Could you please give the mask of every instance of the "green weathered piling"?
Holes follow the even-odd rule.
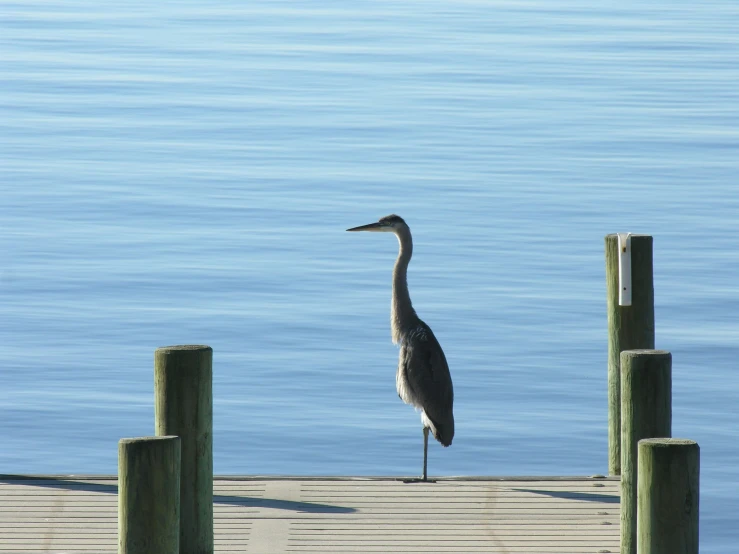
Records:
[[[118,492],[118,554],[178,554],[180,545],[180,438],[175,436],[124,438],[119,441]]]
[[[629,350],[621,352],[620,360],[621,378],[621,449],[622,453],[621,506],[621,554],[637,554],[637,444],[640,439],[671,436],[671,399],[672,395],[671,374],[671,353],[660,350]]]
[[[214,550],[213,533],[213,468],[212,445],[212,349],[207,346],[186,345],[158,348],[155,353],[155,426],[157,435],[178,435],[182,441],[180,505],[180,554],[212,554]]]
[[[609,455],[608,462],[610,475],[621,475],[621,448],[620,353],[625,350],[642,349],[653,349],[655,342],[652,236],[646,235],[631,235],[631,266],[632,302],[631,306],[619,306],[619,251],[617,234],[608,234],[605,238],[607,300],[608,342]]]
[[[638,554],[698,554],[699,540],[699,493],[700,451],[697,442],[683,439],[642,439],[638,444]]]

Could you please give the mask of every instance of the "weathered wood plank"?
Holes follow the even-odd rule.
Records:
[[[531,552],[545,553],[618,552],[619,535],[619,480],[615,479],[562,478],[468,479],[441,479],[434,483],[407,483],[400,479],[336,478],[272,478],[231,477],[214,480],[215,552],[315,552],[336,553],[371,552]],[[114,554],[117,542],[117,483],[114,478],[91,477],[37,476],[21,479],[0,475],[0,551],[28,554],[56,552]]]

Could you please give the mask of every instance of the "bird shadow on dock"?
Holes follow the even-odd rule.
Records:
[[[522,488],[514,488],[513,491],[531,493],[548,496],[561,499],[587,501],[616,504],[620,503],[620,499],[619,495],[615,495],[598,493],[579,492],[571,491],[558,491],[534,489]]]
[[[21,475],[0,475],[0,484],[25,485],[58,489],[83,491],[95,493],[118,494],[118,486],[115,478],[84,477],[79,480],[56,477]],[[213,504],[220,504],[258,508],[267,508],[305,513],[312,513],[343,514],[354,513],[358,510],[353,508],[320,503],[306,502],[246,496],[223,495],[213,494]],[[90,482],[88,481],[110,480],[111,483]]]

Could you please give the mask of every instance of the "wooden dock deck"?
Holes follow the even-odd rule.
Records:
[[[327,478],[215,477],[214,484],[215,552],[280,553],[433,552],[446,553],[615,553],[619,551],[619,478],[579,477],[442,478],[429,483],[409,482],[392,478]],[[117,477],[85,476],[0,476],[0,552],[29,553],[117,553]]]

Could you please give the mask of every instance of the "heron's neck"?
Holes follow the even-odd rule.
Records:
[[[394,267],[391,310],[391,325],[393,342],[397,344],[401,342],[405,333],[417,324],[418,318],[413,308],[409,294],[407,282],[407,268],[412,255],[413,248],[411,235],[409,230],[399,230],[396,234],[399,241],[399,253]]]

